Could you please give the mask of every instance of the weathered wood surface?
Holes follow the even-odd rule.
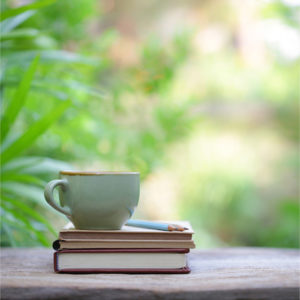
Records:
[[[292,250],[257,248],[225,248],[227,249],[203,250],[194,250],[189,255],[189,260],[192,273],[183,275],[138,275],[116,274],[89,274],[83,275],[57,274],[53,273],[52,259],[53,251],[46,249],[1,249],[1,299],[129,299],[168,299],[172,300],[181,299],[237,299],[241,300],[252,299],[299,299],[300,259],[300,251]]]

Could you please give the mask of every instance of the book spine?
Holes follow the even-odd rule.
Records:
[[[54,252],[53,258],[53,262],[54,272],[59,273],[60,271],[58,267],[58,252]]]

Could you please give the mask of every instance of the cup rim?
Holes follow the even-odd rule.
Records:
[[[116,171],[75,171],[67,170],[63,170],[59,172],[59,174],[64,175],[69,175],[73,176],[78,175],[83,176],[108,175],[130,175],[141,174],[138,172],[132,172],[120,171],[122,172]]]

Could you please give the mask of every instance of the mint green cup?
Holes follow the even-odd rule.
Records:
[[[139,172],[88,172],[66,171],[60,171],[60,179],[50,181],[45,188],[44,195],[46,200],[50,206],[67,216],[73,223],[76,229],[81,229],[96,230],[100,229],[109,230],[116,230],[121,228],[132,215],[139,199]],[[53,190],[59,186],[59,205],[54,201]]]

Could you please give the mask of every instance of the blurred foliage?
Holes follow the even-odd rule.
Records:
[[[50,239],[55,236],[55,231],[43,213],[45,206],[41,200],[44,185],[60,168],[65,167],[65,163],[40,156],[24,156],[33,143],[58,119],[70,104],[70,100],[56,102],[54,107],[42,115],[36,114],[34,119],[24,125],[24,110],[29,93],[32,86],[40,57],[38,54],[31,63],[30,59],[36,55],[32,42],[38,34],[38,30],[26,28],[18,29],[18,25],[34,14],[33,9],[41,7],[52,3],[54,1],[41,1],[18,8],[4,11],[2,15],[1,30],[1,69],[2,73],[1,82],[2,105],[1,116],[1,245],[6,246],[39,245],[50,246]],[[67,59],[77,60],[76,55],[59,51],[55,52],[40,51],[43,60],[48,59],[55,61],[57,57],[60,62],[64,60],[63,56]],[[4,86],[14,87],[8,97],[3,98]],[[29,41],[28,45],[20,51],[19,43],[21,40]],[[22,72],[15,70],[22,64]],[[28,63],[32,64],[26,69]]]
[[[40,197],[39,193],[45,184],[41,173],[51,170],[36,170],[32,172],[31,166],[39,167],[45,159],[37,157],[27,157],[21,156],[44,131],[58,118],[70,104],[70,101],[65,101],[57,105],[57,107],[49,112],[38,120],[17,137],[9,137],[9,133],[25,103],[36,68],[40,57],[36,57],[24,75],[12,98],[1,116],[1,221],[2,245],[17,245],[17,240],[22,244],[27,244],[28,235],[47,247],[50,243],[42,231],[49,231],[53,234],[55,234],[54,230],[47,219],[38,212]],[[17,228],[17,233],[16,237],[12,232]],[[30,244],[30,238],[28,242]]]
[[[262,50],[249,51],[249,45],[242,40],[250,35],[240,23],[239,18],[245,13],[241,5],[218,1],[204,2],[189,0],[183,4],[177,1],[126,1],[126,6],[122,1],[70,0],[57,1],[41,0],[16,8],[16,1],[2,1],[1,41],[1,157],[2,161],[1,190],[1,238],[3,246],[49,245],[54,233],[60,226],[56,212],[47,209],[42,193],[45,182],[56,177],[59,169],[70,168],[70,163],[78,168],[140,171],[144,182],[161,170],[173,172],[175,176],[177,217],[189,219],[197,231],[196,240],[198,246],[247,245],[283,247],[299,247],[298,157],[299,123],[298,97],[299,57],[287,59],[273,41],[264,43]],[[257,17],[262,22],[270,20],[277,26],[293,31],[298,24],[296,10],[282,1],[275,0],[260,4]],[[171,24],[176,16],[176,7],[189,12],[189,18],[199,20],[198,25],[183,25],[184,18],[177,19],[178,30]],[[159,25],[156,33],[146,27],[152,22]],[[137,212],[148,218],[146,211]],[[256,52],[263,58],[255,58]],[[263,22],[261,29],[267,28]]]

